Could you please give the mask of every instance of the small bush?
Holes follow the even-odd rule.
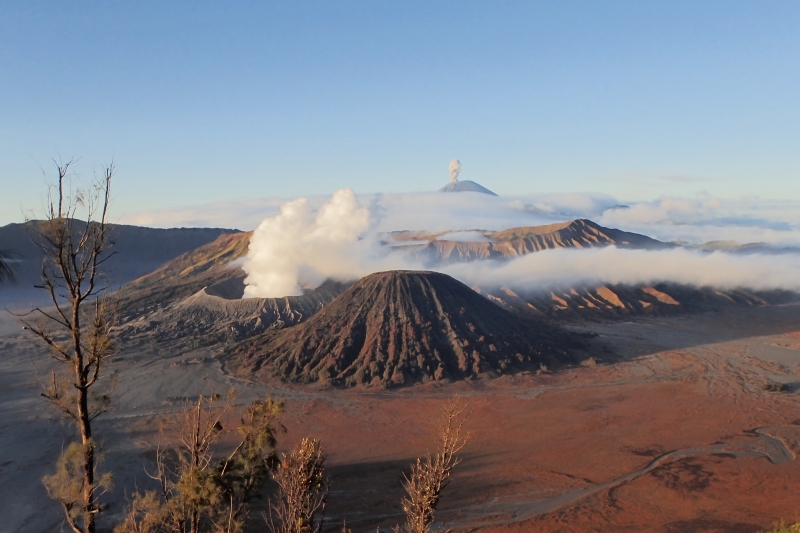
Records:
[[[800,522],[786,525],[781,521],[781,524],[772,530],[761,532],[759,533],[800,533]]]
[[[770,392],[788,392],[789,388],[787,384],[772,381],[768,381],[763,387],[764,390]]]
[[[410,475],[406,475],[403,484],[407,494],[402,501],[402,507],[406,515],[406,523],[402,526],[398,525],[394,529],[394,533],[430,533],[435,511],[438,505],[441,494],[450,481],[452,470],[462,461],[457,455],[466,443],[468,436],[463,434],[463,427],[468,415],[465,411],[467,407],[455,398],[444,405],[437,427],[438,433],[438,440],[436,452],[420,458],[412,464]]]
[[[325,457],[320,440],[304,437],[299,444],[288,454],[282,454],[279,465],[272,476],[280,488],[278,498],[270,502],[270,515],[264,515],[270,533],[321,533],[326,508],[330,482],[325,473]]]

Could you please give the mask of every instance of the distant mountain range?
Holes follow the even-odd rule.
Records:
[[[153,271],[165,263],[186,252],[191,251],[224,235],[242,233],[237,230],[214,228],[187,228],[157,229],[125,225],[112,225],[113,255],[104,265],[108,278],[117,287]],[[11,253],[14,261],[17,284],[0,287],[0,306],[18,306],[46,304],[48,300],[44,291],[32,287],[41,284],[40,276],[42,260],[41,252],[32,240],[32,230],[37,221],[31,221],[24,223],[15,223],[0,227],[0,248]],[[78,222],[77,227],[84,227]]]
[[[721,309],[728,306],[760,306],[796,301],[799,295],[785,291],[722,290],[661,283],[650,286],[581,284],[521,290],[505,286],[467,286],[449,276],[433,272],[396,271],[373,274],[360,280],[329,280],[300,296],[243,299],[245,273],[241,268],[253,232],[222,229],[158,229],[113,225],[114,254],[105,266],[110,279],[119,289],[115,295],[120,340],[127,345],[156,342],[179,352],[203,345],[227,347],[226,367],[233,372],[256,377],[341,386],[368,385],[387,387],[419,382],[490,376],[537,366],[577,362],[583,342],[558,324],[565,321],[665,315]],[[491,260],[502,261],[551,249],[578,249],[614,246],[627,249],[662,250],[681,246],[710,253],[720,250],[735,253],[785,253],[796,250],[718,241],[696,246],[662,242],[644,235],[603,227],[587,219],[578,219],[555,224],[490,231],[479,230],[442,232],[400,231],[384,235],[382,242],[391,253],[407,254],[433,269],[459,262]],[[0,227],[0,248],[14,254],[19,284],[0,287],[0,305],[14,308],[48,304],[44,291],[32,288],[38,283],[43,256],[31,239],[34,221]]]
[[[222,234],[214,241],[177,257],[150,273],[126,285],[119,293],[119,315],[124,325],[122,334],[131,339],[149,336],[165,341],[192,336],[206,338],[207,342],[238,341],[275,329],[280,329],[304,322],[346,290],[355,280],[344,282],[329,281],[301,296],[278,298],[258,298],[242,300],[245,275],[238,263],[246,254],[251,233]],[[652,286],[604,285],[552,287],[519,291],[506,287],[471,287],[487,299],[515,315],[537,320],[611,319],[634,316],[653,316],[719,309],[732,305],[765,305],[792,301],[797,295],[784,291],[755,292],[744,290],[723,291],[712,288],[697,288],[663,283]],[[429,268],[458,261],[500,260],[556,248],[584,248],[613,246],[636,249],[666,249],[678,246],[633,233],[603,227],[589,220],[581,219],[545,226],[513,228],[496,232],[478,231],[481,242],[450,240],[453,233],[397,232],[386,236],[384,244],[395,247],[396,253],[408,253],[423,258]]]
[[[430,266],[483,259],[501,259],[514,257],[549,249],[566,248],[588,248],[614,245],[620,248],[652,249],[670,249],[678,245],[663,242],[638,234],[603,227],[587,219],[578,219],[572,221],[542,226],[513,228],[501,231],[484,233],[485,242],[466,242],[443,238],[442,234],[430,236],[425,244],[411,245],[405,249],[418,255],[426,260]],[[396,234],[395,239],[403,240],[404,235]]]

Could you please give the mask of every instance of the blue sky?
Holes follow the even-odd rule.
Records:
[[[464,164],[462,178],[475,180],[503,195],[593,191],[633,200],[664,195],[800,199],[800,2],[501,2],[145,2],[0,2],[0,224],[22,220],[22,209],[40,207],[44,184],[40,167],[51,170],[51,158],[81,157],[76,169],[86,177],[113,157],[119,167],[114,210],[119,215],[223,201],[329,193],[347,186],[360,193],[434,190],[446,182],[449,159],[459,158]]]

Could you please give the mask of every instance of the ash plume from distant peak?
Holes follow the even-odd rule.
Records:
[[[452,183],[458,182],[458,177],[461,171],[462,166],[459,160],[455,159],[450,161],[449,165],[449,169],[450,179]]]

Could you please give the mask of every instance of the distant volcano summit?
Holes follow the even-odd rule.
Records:
[[[439,190],[439,192],[476,192],[496,196],[498,195],[475,182],[467,180],[459,181],[458,177],[461,171],[462,166],[459,160],[451,160],[449,167],[449,171],[451,182]]]
[[[477,192],[495,196],[498,195],[492,191],[473,181],[467,180],[461,180],[459,181],[452,181],[440,189],[439,192]]]

